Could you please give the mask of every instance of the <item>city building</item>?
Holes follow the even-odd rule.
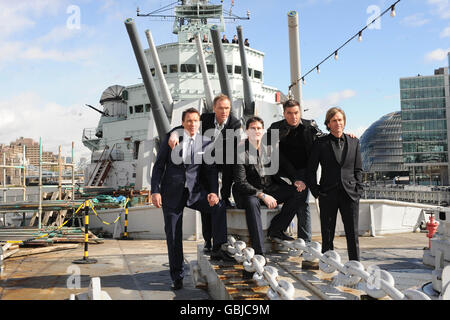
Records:
[[[450,116],[449,67],[444,67],[435,70],[434,75],[428,76],[419,76],[400,78],[400,87],[402,130],[403,157],[405,166],[409,170],[411,183],[423,185],[449,185],[449,167],[448,163],[449,155],[448,141],[450,126],[448,122]],[[450,52],[448,56],[450,66]]]
[[[379,181],[401,183],[407,182],[408,170],[404,167],[402,152],[402,144],[401,111],[390,113],[382,117],[375,122],[367,129],[364,132],[360,139],[363,168],[365,175],[365,180],[374,181]]]
[[[27,175],[38,175],[39,159],[39,142],[35,142],[33,139],[21,137],[10,143],[10,145],[0,144],[0,160],[3,165],[3,154],[5,154],[6,165],[14,165],[19,166],[23,165],[23,149],[25,145],[25,155],[27,166],[35,168],[34,173],[28,169]],[[12,184],[17,185],[22,183],[23,171],[21,173],[21,169],[8,168],[5,169],[6,175],[6,184]],[[42,162],[57,162],[59,157],[52,152],[44,151],[42,153]],[[43,165],[43,170],[50,170],[54,171],[57,170],[57,166]],[[0,183],[3,183],[3,175],[4,169],[0,170]]]

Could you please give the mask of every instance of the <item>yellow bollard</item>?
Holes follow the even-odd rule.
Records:
[[[89,200],[87,200],[84,205],[84,210],[85,228],[84,251],[84,255],[82,259],[80,259],[73,261],[73,263],[78,264],[92,264],[97,263],[97,259],[92,259],[88,257],[88,252],[89,232],[89,206],[90,208]]]
[[[121,240],[132,240],[132,238],[128,237],[128,216],[129,200],[131,199],[127,199],[125,206],[125,214],[124,229],[124,233],[122,237],[121,236]]]

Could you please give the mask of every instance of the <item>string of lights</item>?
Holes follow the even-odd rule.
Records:
[[[395,17],[395,6],[402,0],[398,0],[391,5],[378,16],[369,23],[363,28],[361,29],[339,47],[337,49],[333,50],[331,54],[329,55],[314,67],[294,82],[289,86],[288,91],[290,92],[292,87],[296,85],[301,81],[304,85],[306,76],[310,74],[312,71],[316,70],[319,75],[320,71],[320,65],[326,61],[333,56],[335,60],[338,60],[338,52],[345,46],[354,39],[358,36],[358,42],[362,42],[362,35],[363,31],[367,29],[371,25],[373,24],[385,14],[390,11],[391,13],[391,17]]]

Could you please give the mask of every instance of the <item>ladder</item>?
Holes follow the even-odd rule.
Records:
[[[110,158],[111,153],[115,146],[115,144],[110,150],[107,146],[103,151],[102,154],[88,181],[88,186],[99,186],[103,185],[104,181],[106,178],[108,174],[112,164],[111,157]]]

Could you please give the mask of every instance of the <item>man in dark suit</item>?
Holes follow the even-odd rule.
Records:
[[[267,159],[273,159],[270,148],[260,142],[264,133],[264,123],[262,119],[255,116],[248,119],[246,125],[246,131],[248,138],[242,142],[243,146],[238,147],[239,152],[237,163],[233,166],[234,176],[233,194],[237,207],[245,209],[246,219],[252,247],[256,254],[264,255],[264,236],[262,228],[261,213],[261,203],[264,203],[269,209],[273,209],[279,204],[283,203],[280,216],[288,216],[292,217],[296,210],[304,200],[302,194],[296,190],[296,187],[290,185],[284,181],[275,174],[270,174],[268,166]]]
[[[213,101],[213,113],[203,113],[200,118],[201,122],[201,134],[211,138],[214,142],[214,149],[216,157],[216,164],[220,174],[222,183],[220,190],[221,198],[227,208],[232,207],[229,199],[231,195],[231,187],[233,180],[233,171],[232,167],[235,157],[227,161],[226,148],[227,144],[234,143],[235,131],[241,128],[241,121],[235,117],[230,113],[231,109],[231,101],[226,95],[220,94]],[[211,248],[211,222],[210,215],[201,211],[202,225],[202,232],[205,243],[205,251],[209,252]],[[178,144],[178,135],[175,129],[170,132],[169,145],[172,149]],[[202,178],[200,183],[204,183]],[[223,154],[223,157],[218,156]]]
[[[218,183],[217,170],[214,164],[206,164],[203,157],[211,141],[198,133],[200,122],[200,114],[196,109],[190,108],[183,112],[182,119],[183,135],[179,137],[180,142],[179,146],[171,151],[168,145],[169,133],[162,142],[153,168],[151,180],[152,203],[158,208],[162,207],[164,218],[166,238],[168,250],[171,277],[173,281],[173,289],[177,290],[182,288],[184,273],[182,239],[182,217],[184,206],[210,214],[212,222],[213,250],[211,254],[211,259],[233,261],[221,248],[221,245],[227,242],[226,227],[226,210],[223,202],[218,199]],[[202,168],[207,182],[206,188],[199,184],[199,175]]]
[[[349,260],[360,260],[358,235],[359,201],[363,189],[362,184],[362,166],[359,140],[343,133],[346,122],[345,114],[342,109],[334,107],[327,111],[325,124],[330,134],[324,137],[319,138],[314,145],[308,164],[308,180],[310,189],[313,196],[319,199],[322,242],[322,253],[334,249],[333,243],[338,209],[340,211],[345,231]],[[321,165],[321,173],[320,184],[317,184],[316,172],[319,164]]]
[[[267,141],[271,142],[274,130],[278,130],[279,144],[279,152],[280,166],[279,175],[283,177],[288,178],[301,194],[303,201],[296,212],[297,218],[297,237],[310,243],[312,234],[311,227],[311,220],[308,199],[308,189],[306,185],[306,169],[314,141],[323,134],[316,124],[314,120],[303,119],[301,113],[299,101],[293,100],[287,100],[283,105],[283,111],[284,119],[276,122],[272,123],[267,132]],[[282,232],[290,225],[293,217],[277,215],[273,218],[269,232],[270,237],[285,240],[294,240]]]

